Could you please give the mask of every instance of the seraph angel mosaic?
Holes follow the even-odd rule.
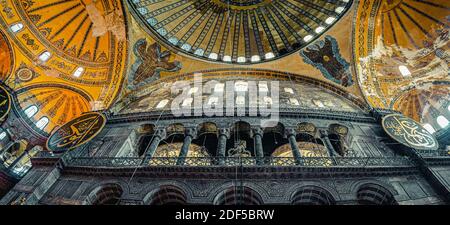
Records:
[[[303,58],[304,62],[311,65],[320,70],[325,77],[330,80],[338,84],[348,87],[352,85],[353,83],[352,77],[350,69],[350,64],[341,56],[338,44],[335,38],[330,36],[326,36],[324,40],[319,41],[303,50],[300,53]]]
[[[129,75],[128,80],[128,89],[134,90],[142,86],[150,83],[160,78],[160,74],[162,71],[169,72],[174,72],[178,71],[182,68],[181,63],[177,61],[171,62],[169,60],[172,52],[166,51],[161,51],[161,46],[157,43],[149,45],[145,39],[141,39],[136,42],[134,49],[134,53],[137,58],[136,62],[132,65],[130,77]]]

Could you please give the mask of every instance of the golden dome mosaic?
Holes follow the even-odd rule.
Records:
[[[142,22],[150,34],[164,42],[168,48],[202,59],[226,63],[247,64],[258,63],[273,60],[294,53],[312,42],[341,18],[352,5],[352,0],[309,0],[305,1],[289,0],[282,0],[278,1],[268,0],[157,0],[150,1],[135,0],[129,0],[134,15]]]

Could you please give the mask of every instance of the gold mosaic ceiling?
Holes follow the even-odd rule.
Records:
[[[276,59],[294,52],[314,41],[316,37],[334,24],[351,6],[352,0],[325,1],[321,0],[309,0],[305,1],[289,0],[276,1],[272,0],[160,0],[154,1],[130,0],[130,8],[152,35],[166,43],[166,45],[178,51],[203,59],[228,63],[256,63]]]
[[[421,1],[417,0],[391,0],[387,1],[375,0],[363,0],[359,2],[357,18],[355,25],[355,53],[358,76],[362,91],[372,106],[382,108],[389,108],[398,110],[422,123],[429,123],[436,128],[436,118],[440,115],[446,116],[450,121],[450,113],[447,108],[450,103],[449,89],[450,85],[449,67],[450,59],[449,55],[450,45],[450,1],[444,0]]]
[[[48,133],[56,126],[61,125],[84,112],[107,108],[113,101],[120,88],[125,69],[127,53],[126,31],[124,11],[121,0],[6,0],[1,2],[0,9],[0,24],[1,30],[8,39],[0,40],[1,46],[11,45],[11,58],[14,62],[11,67],[6,67],[9,62],[1,60],[0,71],[2,81],[17,91],[17,97],[23,110],[35,105],[40,110],[32,116],[31,121],[36,122],[45,117],[51,122],[43,129]],[[8,54],[3,47],[0,53],[1,59],[8,58]]]
[[[16,91],[21,106],[24,110],[33,105],[39,107],[39,111],[31,118],[34,123],[46,116],[51,123],[43,129],[47,132],[86,111],[109,108],[124,92],[129,96],[132,91],[127,89],[131,68],[140,57],[132,53],[138,40],[146,40],[149,47],[159,42],[161,59],[173,65],[173,72],[161,71],[161,77],[178,76],[199,71],[242,68],[270,70],[293,73],[327,82],[348,92],[353,98],[366,99],[371,106],[400,110],[414,119],[426,122],[442,112],[448,104],[449,69],[449,28],[450,2],[446,0],[366,0],[352,1],[310,0],[306,1],[292,0],[273,1],[269,0],[155,0],[151,1],[129,0],[4,0],[0,2],[0,79]],[[331,40],[328,44],[336,43],[331,54],[338,52],[349,65],[348,72],[354,83],[347,86],[329,80],[323,69],[306,62],[300,53],[308,43],[319,47],[322,40]],[[403,76],[398,69],[402,65],[409,69],[411,76]],[[331,16],[337,20],[326,22]]]

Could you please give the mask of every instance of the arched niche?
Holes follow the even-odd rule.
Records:
[[[214,205],[262,205],[263,201],[261,195],[254,190],[248,187],[242,186],[232,186],[221,192],[217,195],[214,201]]]
[[[94,189],[88,196],[87,200],[87,204],[94,205],[118,205],[120,202],[123,192],[123,191],[122,187],[118,184],[114,183],[109,183],[111,184],[104,184]]]
[[[335,200],[331,194],[331,193],[324,189],[320,187],[314,186],[305,186],[296,191],[291,200],[292,205],[334,205],[336,204]]]
[[[180,188],[176,186],[170,185],[165,185],[161,186],[151,194],[148,198],[144,200],[145,204],[152,205],[185,205],[187,204],[187,200],[186,193]]]
[[[371,183],[370,183],[362,185],[358,190],[357,193],[357,198],[358,204],[363,205],[396,205],[397,203],[392,193],[386,188],[380,185]]]

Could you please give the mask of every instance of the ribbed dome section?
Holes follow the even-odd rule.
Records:
[[[138,19],[147,27],[149,32],[176,50],[197,57],[214,61],[245,64],[256,63],[272,60],[285,56],[298,50],[313,41],[335,23],[351,6],[351,0],[221,0],[154,0],[150,1],[138,0],[130,0],[130,5]]]

